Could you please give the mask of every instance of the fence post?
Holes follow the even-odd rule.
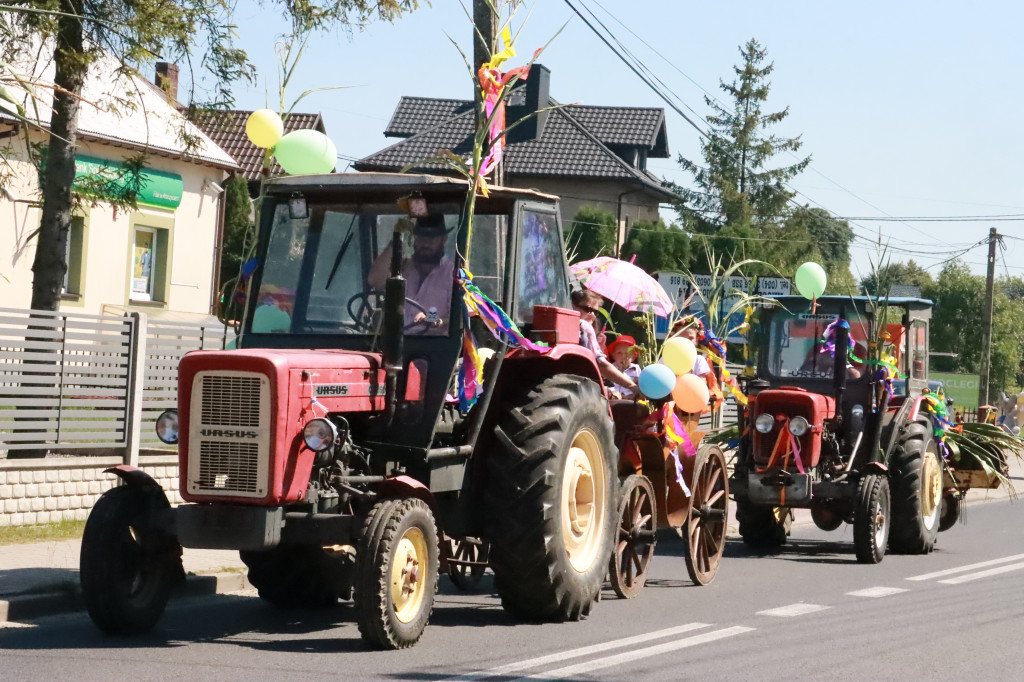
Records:
[[[123,463],[138,468],[141,436],[143,396],[146,362],[147,316],[145,313],[133,312],[128,315],[134,320],[130,344],[128,407],[128,422],[126,426],[126,445]]]

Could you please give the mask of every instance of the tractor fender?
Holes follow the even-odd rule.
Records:
[[[920,407],[922,400],[922,396],[917,396],[914,400],[912,406],[908,415],[908,422],[914,422],[918,417],[920,411]]]
[[[392,498],[397,497],[413,497],[424,501],[433,511],[435,504],[434,498],[428,487],[421,482],[407,475],[391,477],[374,487],[382,497]]]
[[[888,466],[881,462],[873,461],[867,463],[864,468],[865,473],[875,473],[881,475],[888,475]]]
[[[546,376],[558,373],[574,374],[593,380],[601,388],[603,395],[607,395],[596,359],[591,351],[580,345],[567,343],[554,345],[547,353],[516,351],[510,354],[504,362],[508,365],[504,370],[515,368],[516,376],[520,374],[522,368],[540,371]]]
[[[120,465],[103,470],[105,474],[110,473],[115,475],[126,485],[144,493],[156,509],[170,509],[170,504],[164,490],[150,475],[141,469],[128,465]]]

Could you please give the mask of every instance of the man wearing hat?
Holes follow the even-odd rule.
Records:
[[[447,332],[454,277],[454,262],[445,255],[447,232],[444,215],[440,214],[431,214],[417,219],[413,229],[413,254],[403,262],[402,274],[406,281],[406,298],[419,305],[406,304],[405,321],[409,332],[417,334],[443,334]],[[392,246],[390,242],[378,256],[370,270],[367,283],[374,290],[383,291],[391,268]]]

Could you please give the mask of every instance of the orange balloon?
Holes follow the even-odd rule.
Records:
[[[682,411],[690,413],[701,413],[707,406],[711,395],[707,384],[703,378],[691,373],[679,376],[672,392],[672,396],[675,403]]]

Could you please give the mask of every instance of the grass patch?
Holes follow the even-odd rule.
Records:
[[[78,539],[82,537],[85,524],[85,520],[63,520],[57,522],[46,524],[22,526],[0,526],[0,544],[18,544],[57,540]]]

